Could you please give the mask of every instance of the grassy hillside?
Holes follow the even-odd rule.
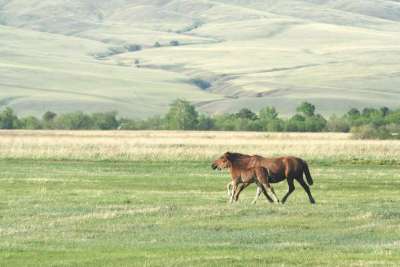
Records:
[[[210,112],[234,111],[246,106],[256,110],[267,105],[273,105],[284,114],[291,113],[299,102],[306,100],[311,101],[324,113],[341,112],[351,107],[376,106],[397,106],[400,100],[400,1],[312,0],[293,1],[229,0],[171,0],[135,1],[131,0],[109,1],[52,1],[0,0],[0,52],[0,106],[10,105],[21,114],[39,115],[50,109],[59,112],[78,110],[96,111],[117,110],[124,116],[143,117],[163,113],[173,98],[182,97],[194,102],[200,110]],[[141,51],[128,51],[134,45],[142,45]],[[169,44],[174,40],[179,41],[179,47]],[[202,89],[193,80],[202,81]],[[161,46],[155,47],[157,41]]]

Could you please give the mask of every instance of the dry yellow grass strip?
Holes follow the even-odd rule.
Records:
[[[336,133],[264,133],[242,132],[189,132],[167,131],[0,131],[0,158],[66,159],[113,160],[209,160],[227,151],[234,151],[252,154],[256,153],[267,156],[286,155],[294,155],[310,159],[324,159],[328,158],[382,160],[398,160],[400,156],[400,141],[352,140],[348,134]]]

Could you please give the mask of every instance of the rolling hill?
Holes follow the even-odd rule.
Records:
[[[172,99],[180,97],[195,103],[199,110],[210,113],[234,111],[246,106],[255,110],[272,104],[283,114],[291,114],[299,102],[312,101],[323,114],[340,113],[352,107],[379,106],[398,107],[400,102],[400,1],[378,0],[289,0],[146,0],[118,0],[114,1],[96,0],[67,1],[63,0],[0,0],[0,106],[11,106],[21,115],[40,115],[49,109],[58,112],[81,110],[90,112],[116,110],[123,116],[138,118],[164,113]]]

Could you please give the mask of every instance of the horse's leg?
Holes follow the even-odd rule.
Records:
[[[232,183],[232,191],[230,199],[230,203],[232,204],[234,200],[234,197],[236,193],[236,191],[238,188],[239,182],[237,180],[233,180]]]
[[[264,189],[265,187],[267,192],[272,194],[273,198],[273,202],[275,202],[279,203],[279,200],[276,195],[273,189],[270,185],[269,183],[263,183],[262,186],[264,186]]]
[[[268,194],[266,190],[262,184],[260,184],[262,183],[258,184],[258,188],[261,189],[262,192],[267,199],[270,203],[273,203],[274,201]]]
[[[226,187],[227,189],[228,198],[229,197],[231,197],[232,193],[232,182],[229,182]]]
[[[239,196],[242,191],[251,184],[249,183],[244,183],[242,184],[241,184],[239,189],[237,191],[234,197],[234,200],[237,201],[238,201]]]
[[[316,203],[312,195],[308,185],[306,183],[303,178],[303,177],[296,179],[306,192],[309,198],[309,200],[311,204],[315,204]]]
[[[288,185],[289,189],[288,187],[288,192],[286,194],[282,199],[282,204],[284,204],[289,196],[295,189],[293,178],[288,177],[287,180]]]
[[[262,192],[262,190],[259,185],[257,185],[257,189],[255,197],[253,201],[252,200],[252,204],[256,204],[256,203]]]
[[[273,190],[271,190],[271,187],[269,183],[268,178],[267,170],[261,169],[263,168],[259,168],[257,169],[256,170],[256,174],[257,180],[262,189],[264,194],[270,202],[279,202],[279,201]],[[272,200],[268,193],[272,193],[273,198]]]

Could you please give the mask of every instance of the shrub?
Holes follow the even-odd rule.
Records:
[[[6,107],[0,114],[0,129],[13,129],[20,128],[19,123],[18,117],[15,114],[13,110],[9,107]]]
[[[126,50],[130,52],[139,51],[142,49],[142,46],[137,44],[129,44],[125,45]]]
[[[42,124],[40,120],[33,116],[28,116],[30,117],[22,118],[20,121],[20,127],[24,129],[31,129],[29,130],[41,129],[43,128]]]
[[[179,46],[180,45],[179,41],[175,40],[171,40],[173,41],[170,41],[169,45],[170,43],[170,46]]]
[[[198,130],[209,130],[214,129],[215,126],[214,121],[212,118],[204,114],[202,114],[199,116],[198,123]]]
[[[119,125],[119,123],[116,117],[117,116],[117,112],[107,112],[103,113],[94,113],[92,116],[92,120],[93,126],[95,129],[104,130],[108,130],[117,129]]]
[[[375,127],[372,125],[363,125],[361,126],[356,126],[351,128],[352,137],[356,139],[389,139],[394,138],[394,137],[387,127],[384,126],[380,127]]]
[[[200,78],[196,78],[191,80],[190,81],[190,82],[199,88],[203,90],[205,90],[211,87],[211,83],[205,80],[199,79]]]
[[[173,130],[192,130],[197,128],[198,122],[198,114],[194,106],[187,101],[180,99],[178,99],[172,103],[168,112],[166,116],[166,120],[168,129]]]
[[[349,132],[350,130],[350,126],[347,120],[343,118],[340,118],[335,115],[332,115],[327,122],[326,129],[327,131],[332,132]]]
[[[258,118],[256,114],[249,109],[245,108],[242,108],[239,112],[234,115],[238,118],[252,120],[256,120]]]
[[[58,129],[66,129],[70,130],[85,129],[92,129],[93,127],[93,123],[92,119],[89,115],[85,114],[82,112],[74,112],[72,113],[63,114],[59,116],[58,116],[55,122],[55,127]]]

